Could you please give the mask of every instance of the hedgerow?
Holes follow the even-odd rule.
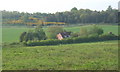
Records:
[[[111,40],[119,40],[120,38],[120,36],[118,36],[111,34],[105,34],[101,35],[97,36],[99,35],[93,35],[84,37],[80,37],[68,38],[62,40],[52,39],[45,40],[37,41],[30,41],[26,42],[26,45],[29,46],[39,46],[52,45],[65,44],[79,43],[92,42],[102,41]]]

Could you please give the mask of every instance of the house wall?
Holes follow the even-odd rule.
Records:
[[[63,38],[61,34],[59,34],[61,33],[57,34],[57,38],[60,40],[64,39]]]

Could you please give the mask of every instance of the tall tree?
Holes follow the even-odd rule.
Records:
[[[65,31],[63,29],[63,27],[59,26],[50,26],[47,31],[47,38],[50,39],[56,39],[58,37],[56,37],[58,33]]]

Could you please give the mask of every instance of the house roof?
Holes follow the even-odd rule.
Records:
[[[61,34],[63,38],[70,36],[71,32],[62,32],[59,34]]]

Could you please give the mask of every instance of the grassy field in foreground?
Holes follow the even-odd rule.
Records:
[[[19,69],[28,70],[38,69],[43,70],[43,69],[48,70],[48,69],[57,70],[117,70],[118,68],[118,41],[114,40],[116,41],[112,41],[96,42],[90,43],[72,44],[61,45],[51,46],[44,46],[26,47],[22,47],[14,46],[10,48],[10,46],[7,46],[3,47],[3,65],[3,70],[10,70],[14,69],[15,70]]]
[[[15,28],[2,28],[2,41],[5,42],[14,42],[19,41],[19,37],[22,32],[27,31],[31,29],[34,29],[32,28],[28,28],[22,27],[24,28],[20,27],[21,28],[17,27],[13,27]],[[103,27],[104,33],[112,32],[117,35],[118,35],[118,26],[116,25],[99,25],[102,29]],[[64,29],[68,30],[66,31],[79,32],[80,30],[80,29],[82,26],[78,27],[65,27]],[[48,28],[44,28],[46,32],[47,29]],[[120,27],[120,26],[119,25],[119,27]]]

